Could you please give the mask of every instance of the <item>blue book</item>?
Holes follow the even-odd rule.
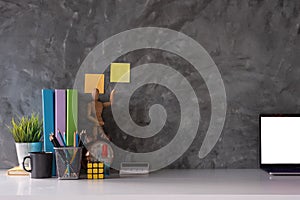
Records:
[[[43,126],[44,146],[44,151],[53,153],[53,158],[52,175],[55,176],[56,176],[55,156],[53,145],[50,141],[49,139],[49,135],[52,133],[55,133],[54,129],[55,127],[55,120],[54,115],[55,117],[54,104],[55,106],[54,97],[54,90],[48,89],[43,89],[42,92],[42,99],[43,119]]]

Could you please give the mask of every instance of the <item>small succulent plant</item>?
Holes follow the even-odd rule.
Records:
[[[26,116],[20,117],[19,116],[17,120],[15,120],[14,116],[11,121],[11,126],[7,126],[14,139],[16,143],[26,143],[39,142],[42,136],[43,127],[43,123],[42,122],[39,118],[38,114],[33,113],[31,116]]]

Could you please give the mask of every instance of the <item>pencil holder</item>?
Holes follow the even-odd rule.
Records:
[[[58,179],[79,179],[79,177],[81,166],[82,151],[82,147],[57,147],[59,148],[54,148],[55,150],[56,162]]]

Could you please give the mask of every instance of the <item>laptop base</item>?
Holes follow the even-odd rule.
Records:
[[[269,172],[268,171],[269,175],[276,176],[300,176],[300,172]]]

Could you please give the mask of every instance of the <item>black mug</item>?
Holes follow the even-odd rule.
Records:
[[[52,167],[53,153],[51,152],[29,152],[29,156],[24,157],[22,165],[24,170],[31,173],[31,178],[48,178],[52,177]],[[26,159],[30,159],[30,163],[31,169],[26,169],[26,167],[24,165]]]

